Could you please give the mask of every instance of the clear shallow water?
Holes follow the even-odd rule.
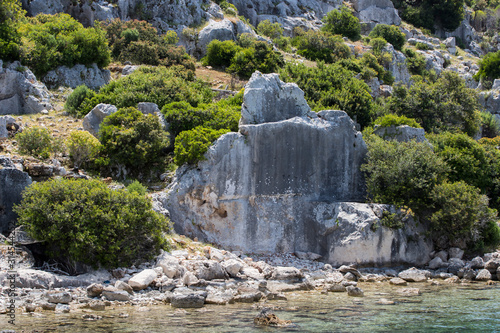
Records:
[[[44,332],[271,332],[284,332],[500,332],[500,286],[488,286],[482,285],[460,286],[412,284],[408,287],[419,287],[422,293],[418,296],[403,296],[398,292],[402,287],[364,283],[359,285],[365,292],[365,298],[351,298],[345,293],[300,292],[287,294],[288,301],[269,301],[266,305],[277,307],[273,312],[281,319],[291,320],[298,326],[294,328],[280,328],[258,327],[253,324],[253,319],[260,311],[256,308],[263,303],[251,304],[240,303],[224,306],[206,306],[201,309],[176,310],[168,305],[148,307],[148,311],[138,307],[120,307],[102,312],[91,312],[104,317],[100,320],[91,322],[82,320],[83,312],[64,314],[58,314],[43,312],[43,318],[20,313],[16,317],[16,330]],[[397,305],[381,305],[375,304],[382,298],[395,301]],[[0,329],[12,329],[3,315],[0,319]],[[117,317],[122,312],[129,314],[127,318]]]

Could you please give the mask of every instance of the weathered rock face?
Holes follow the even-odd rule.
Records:
[[[30,176],[26,173],[15,168],[14,165],[10,159],[0,155],[0,232],[5,234],[11,231],[17,216],[12,210],[13,206],[20,203],[22,198],[21,194],[24,189],[31,184],[32,181]]]
[[[16,115],[23,114],[29,114],[38,113],[45,109],[52,109],[50,102],[51,93],[47,89],[44,84],[37,81],[35,75],[28,69],[21,67],[20,62],[15,62],[4,68],[0,67],[0,115],[12,114]]]
[[[43,79],[43,82],[51,89],[56,88],[59,86],[64,86],[73,88],[73,89],[80,85],[85,85],[90,88],[96,90],[110,81],[110,70],[99,69],[96,64],[89,67],[82,65],[76,65],[71,68],[65,66],[61,66],[54,70],[48,72]]]
[[[451,32],[448,32],[440,28],[436,27],[435,35],[440,38],[457,37],[462,40],[466,47],[470,45],[470,43],[474,40],[477,35],[475,29],[471,26],[470,21],[471,23],[471,17],[473,13],[471,9],[466,9],[464,19],[456,30]]]
[[[384,67],[385,69],[391,72],[394,77],[395,82],[400,82],[404,84],[409,85],[410,83],[410,79],[411,75],[406,64],[406,59],[405,55],[401,52],[394,49],[394,47],[390,44],[388,44],[384,47],[383,52],[387,52],[391,55],[392,61]]]
[[[494,114],[497,118],[498,119],[500,119],[500,87],[495,87],[494,83],[494,88],[497,88],[489,91],[481,92],[480,91],[480,96],[479,100],[482,105],[487,112]],[[495,80],[495,84],[496,83],[500,83],[500,80]]]
[[[206,160],[199,162],[197,168],[181,167],[166,195],[160,199],[168,210],[177,232],[218,244],[225,248],[250,252],[311,252],[321,254],[328,262],[337,264],[356,262],[363,263],[424,262],[431,246],[423,241],[409,242],[410,237],[419,239],[417,229],[394,230],[383,227],[378,228],[382,208],[347,201],[362,201],[365,197],[363,177],[359,169],[366,153],[366,146],[353,121],[342,111],[324,111],[308,116],[297,117],[308,110],[304,100],[297,97],[295,86],[277,82],[275,76],[255,73],[245,93],[242,123],[248,123],[250,119],[257,124],[240,125],[240,133],[229,133],[218,139],[205,155]],[[273,98],[288,107],[289,111],[274,103]],[[260,93],[261,100],[254,99]],[[287,88],[281,91],[275,87]]]
[[[390,0],[353,0],[353,7],[357,13],[360,22],[365,23],[376,23],[392,25],[398,25],[402,22],[393,4]]]
[[[117,108],[113,105],[100,103],[95,107],[84,117],[83,124],[84,129],[89,132],[93,135],[97,137],[100,125],[104,118],[117,111]]]

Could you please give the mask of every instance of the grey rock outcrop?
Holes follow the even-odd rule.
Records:
[[[310,118],[302,115],[308,108],[293,86],[285,93],[275,87],[287,87],[274,76],[256,73],[245,91],[242,123],[249,123],[248,119],[257,124],[240,125],[240,133],[229,133],[219,138],[205,155],[206,160],[199,162],[196,168],[181,166],[161,202],[169,210],[176,232],[206,241],[216,243],[230,250],[263,253],[288,252],[312,252],[323,256],[326,261],[335,264],[358,262],[364,264],[406,262],[418,264],[427,263],[432,246],[421,238],[414,222],[408,221],[404,230],[395,230],[380,226],[381,212],[392,208],[381,205],[370,205],[347,201],[362,201],[365,197],[363,177],[359,169],[366,153],[366,146],[353,121],[342,111],[321,111]],[[259,270],[253,273],[249,268],[242,268],[242,274],[260,276]],[[276,99],[292,110],[286,110],[276,103]],[[253,101],[254,95],[261,96],[261,101]]]
[[[15,204],[19,204],[22,200],[22,196],[21,194],[24,189],[32,183],[31,177],[25,172],[18,170],[10,159],[0,155],[0,232],[6,234],[14,229],[16,218],[17,220],[17,215],[12,209]]]
[[[35,76],[30,70],[25,68],[18,62],[14,62],[5,68],[0,67],[0,115],[14,114],[14,115],[40,113],[43,110],[49,110],[53,108],[50,102],[51,94],[43,83],[37,81]]]
[[[54,70],[48,72],[42,80],[51,90],[60,86],[64,86],[74,88],[81,85],[85,85],[90,88],[96,90],[109,82],[111,77],[109,70],[99,69],[95,62],[93,65],[88,67],[80,64],[76,65],[71,68],[65,66],[61,66]]]
[[[244,102],[242,106],[242,115],[240,121],[240,125],[265,123],[274,122],[290,119],[294,117],[304,117],[311,110],[304,98],[304,92],[294,83],[285,83],[279,79],[279,74],[262,75],[260,72],[255,72],[252,76],[245,88],[244,98]]]
[[[166,121],[157,104],[153,103],[145,102],[142,102],[138,103],[137,109],[143,113],[145,115],[151,114],[158,118],[158,120],[160,124],[164,130],[168,130],[169,125]]]
[[[117,111],[117,108],[113,105],[100,103],[95,107],[84,117],[83,122],[83,128],[90,133],[96,137],[97,137],[100,125],[104,118]]]
[[[486,111],[496,116],[498,121],[499,119],[500,121],[500,87],[498,88],[487,91],[484,91],[479,93],[480,97],[479,100],[482,105]],[[500,80],[496,80],[494,81],[500,82]]]
[[[383,127],[379,126],[375,128],[374,133],[375,134],[386,140],[394,140],[400,142],[408,142],[414,140],[417,142],[426,142],[427,140],[425,137],[425,130],[421,128],[416,128],[405,125],[401,126],[395,126]]]
[[[53,273],[32,269],[20,269],[17,271],[18,275],[16,281],[16,287],[21,288],[39,288],[48,289],[55,288],[78,287],[87,286],[93,283],[110,279],[111,275],[106,271],[102,270],[76,276],[70,276],[58,275]],[[5,271],[0,273],[0,282],[5,285],[7,283],[8,273]]]
[[[465,12],[464,18],[459,27],[455,30],[451,32],[446,31],[442,28],[436,27],[435,35],[443,39],[451,37],[457,37],[461,39],[467,48],[474,39],[475,39],[477,35],[475,29],[470,25],[471,19],[472,14],[473,16],[473,11],[470,9],[466,9]]]
[[[0,139],[4,139],[9,137],[9,129],[13,127],[14,130],[19,128],[19,126],[14,118],[10,116],[0,116]]]
[[[391,0],[352,0],[353,8],[354,8],[361,23],[376,23],[392,25],[400,25],[401,20]]]
[[[411,75],[406,64],[406,59],[405,55],[401,52],[394,49],[395,48],[389,43],[384,47],[383,52],[388,52],[391,56],[391,62],[385,66],[385,69],[391,72],[394,77],[395,82],[400,82],[404,84],[409,85],[410,83],[410,79]]]

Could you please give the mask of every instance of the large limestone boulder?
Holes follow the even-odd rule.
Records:
[[[53,89],[60,86],[64,86],[74,88],[81,85],[85,85],[90,88],[96,90],[109,82],[111,77],[109,70],[99,69],[95,62],[93,65],[88,67],[80,64],[76,65],[71,68],[65,66],[61,66],[54,70],[50,71],[44,76],[43,81],[50,89]]]
[[[83,128],[90,133],[97,138],[100,125],[104,119],[106,117],[117,111],[117,108],[113,105],[100,103],[95,107],[84,117],[83,122]]]
[[[285,120],[295,117],[304,117],[311,110],[304,98],[304,92],[294,83],[285,83],[279,79],[279,74],[273,74],[263,75],[259,72],[255,72],[252,76],[245,88],[244,98],[244,102],[242,106],[242,115],[240,121],[240,125],[265,123],[274,122]]]
[[[355,10],[361,23],[376,23],[392,25],[400,25],[401,20],[391,0],[353,0],[352,3]]]
[[[155,270],[151,269],[146,269],[136,274],[128,281],[129,286],[133,288],[135,290],[141,290],[146,288],[150,285],[153,280],[157,278],[157,274]]]
[[[232,22],[228,18],[220,21],[215,21],[211,20],[208,25],[199,32],[198,39],[198,46],[201,51],[201,54],[204,55],[206,51],[208,45],[211,41],[215,39],[220,41],[233,40],[235,39],[234,27]]]
[[[24,189],[32,183],[31,177],[25,172],[18,170],[10,159],[0,155],[0,232],[6,234],[14,229],[17,218],[17,214],[13,212],[13,206],[20,203],[22,199],[22,195],[21,194]]]
[[[390,44],[388,44],[384,47],[383,52],[388,52],[391,56],[392,61],[389,64],[385,65],[385,69],[391,72],[394,77],[395,82],[400,82],[404,84],[409,85],[410,83],[410,79],[411,75],[406,64],[406,59],[405,55],[401,52],[394,49],[394,47]]]
[[[395,230],[380,226],[383,210],[391,209],[385,206],[361,204],[352,201],[363,201],[365,197],[364,180],[359,168],[366,154],[366,145],[352,120],[342,111],[323,111],[302,116],[308,108],[295,87],[277,81],[277,76],[256,74],[251,80],[244,96],[244,110],[239,133],[229,133],[219,138],[205,155],[206,160],[199,162],[196,167],[180,166],[165,196],[159,200],[169,212],[177,232],[218,244],[232,250],[263,253],[290,252],[313,252],[322,256],[330,263],[339,264],[356,262],[380,264],[402,262],[420,264],[428,262],[431,245],[422,240],[414,222],[408,220],[404,229]],[[261,101],[253,101],[254,91],[256,96],[260,94]],[[256,123],[250,125],[248,119]],[[244,267],[242,273],[248,275]],[[289,109],[281,106],[276,100]]]
[[[45,109],[48,110],[53,108],[50,102],[51,94],[43,83],[37,81],[35,76],[30,70],[23,67],[19,62],[15,62],[7,66],[6,68],[2,68],[2,63],[0,60],[0,115],[14,114],[14,115],[38,113]]]
[[[425,137],[425,130],[421,128],[416,128],[405,125],[401,126],[393,126],[385,127],[379,126],[375,128],[374,133],[379,136],[386,140],[394,140],[400,142],[408,142],[414,140],[417,142],[426,142],[427,140]]]

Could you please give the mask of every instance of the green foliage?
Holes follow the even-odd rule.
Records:
[[[421,42],[417,42],[415,45],[415,47],[419,50],[428,50],[431,48],[426,44]]]
[[[136,193],[141,196],[145,196],[147,192],[147,188],[138,181],[136,180],[133,181],[133,182],[129,184],[126,188],[128,192],[132,193]]]
[[[116,167],[119,171],[121,167],[125,167],[129,175],[140,178],[140,177],[149,176],[148,172],[154,169],[162,170],[165,165],[165,154],[164,150],[168,145],[168,139],[166,134],[161,127],[157,117],[150,114],[146,116],[134,108],[130,107],[120,109],[116,112],[105,118],[100,127],[99,132],[99,139],[102,145],[99,162],[102,166],[106,167],[112,172]]]
[[[20,51],[21,37],[17,30],[19,19],[25,15],[24,11],[22,9],[20,1],[16,0],[0,0],[0,59],[7,61],[11,61],[18,60],[20,55]]]
[[[489,53],[484,56],[479,62],[479,71],[475,74],[474,78],[477,80],[488,80],[492,81],[492,80],[500,78],[500,51],[493,53]]]
[[[237,52],[242,49],[233,41],[226,41],[212,40],[207,47],[206,56],[202,60],[202,64],[205,66],[209,65],[219,67],[225,67],[230,65],[233,58]]]
[[[488,199],[486,195],[481,195],[480,190],[464,182],[459,182],[451,183],[445,182],[435,186],[430,195],[434,205],[434,211],[430,217],[431,227],[436,237],[447,237],[452,246],[456,241],[460,242],[473,243],[480,242],[484,243],[486,235],[486,245],[498,245],[498,235],[496,238],[496,244],[490,244],[495,242],[495,236],[494,229],[491,228],[492,223],[496,223],[497,211],[488,208]],[[484,235],[481,231],[486,228],[491,234]]]
[[[101,146],[100,142],[93,135],[86,131],[71,131],[69,137],[66,141],[66,145],[68,149],[70,157],[76,167],[92,167],[95,160],[98,156]]]
[[[174,160],[177,165],[181,165],[185,163],[195,164],[199,161],[204,159],[204,155],[213,142],[222,135],[229,132],[227,129],[215,130],[199,126],[187,131],[181,132],[175,139]]]
[[[395,49],[401,51],[404,45],[406,40],[405,35],[399,28],[393,25],[377,24],[374,29],[370,32],[369,36],[370,38],[381,37],[394,46]]]
[[[334,36],[325,32],[309,30],[297,36],[292,39],[292,45],[297,48],[297,53],[302,56],[310,60],[316,61],[317,60],[323,61],[327,63],[332,63],[342,59],[348,58],[351,55],[349,47],[344,42],[340,36]]]
[[[368,152],[366,161],[361,168],[366,174],[367,191],[374,201],[399,206],[407,206],[417,212],[427,208],[430,202],[430,194],[435,185],[441,183],[445,177],[448,168],[445,162],[433,153],[432,149],[427,143],[386,141],[375,135],[365,137],[368,147]]]
[[[406,64],[411,74],[416,75],[424,75],[424,73],[426,66],[426,60],[424,56],[418,53],[411,49],[404,49],[403,52],[405,54],[406,58]]]
[[[197,107],[192,107],[189,103],[183,102],[176,102],[165,105],[162,111],[166,120],[170,125],[169,129],[172,135],[176,136],[180,133],[194,128],[200,126],[217,130],[222,129],[228,129],[235,132],[238,131],[238,124],[241,113],[241,103],[232,103],[227,100],[222,100],[218,102],[210,104],[201,104]]]
[[[402,19],[407,22],[421,28],[424,28],[434,33],[435,26],[441,27],[447,31],[453,31],[457,29],[464,18],[464,0],[452,0],[446,1],[432,0],[414,1],[407,0],[395,2],[395,6],[400,10]]]
[[[374,121],[374,124],[383,127],[398,126],[407,125],[411,127],[418,128],[422,128],[414,119],[408,118],[404,116],[398,116],[394,114],[388,114],[378,118]]]
[[[484,137],[488,138],[492,138],[496,137],[500,135],[500,124],[495,115],[492,114],[488,112],[481,112],[481,136]]]
[[[363,79],[370,79],[371,77],[369,73],[367,76],[367,69],[373,69],[372,73],[385,83],[390,85],[394,82],[394,78],[390,72],[385,70],[383,66],[379,63],[381,59],[383,59],[384,55],[389,53],[380,54],[378,57],[368,52],[365,52],[362,57],[360,63],[363,69],[361,73],[362,73]],[[378,38],[374,39],[375,40]]]
[[[236,16],[238,15],[238,11],[235,5],[232,4],[227,2],[228,1],[221,1],[219,5],[223,11],[225,15]]]
[[[340,10],[333,10],[328,13],[323,19],[325,24],[321,30],[328,32],[332,34],[345,36],[354,41],[360,40],[360,26],[359,19],[353,15],[352,11],[345,6],[341,6]]]
[[[82,114],[78,112],[82,103],[83,103],[85,99],[90,99],[95,96],[95,92],[89,88],[85,85],[80,85],[69,95],[67,99],[65,104],[65,108],[67,112],[78,117],[82,117],[87,114]]]
[[[291,41],[290,37],[282,37],[284,36],[277,38],[273,39],[273,43],[281,50],[285,51],[286,52],[290,52],[292,51],[291,46]]]
[[[128,266],[132,264],[138,259],[151,259],[166,244],[161,233],[170,229],[165,217],[153,211],[151,203],[147,198],[124,190],[111,190],[98,180],[82,180],[56,179],[45,182],[34,183],[24,191],[22,203],[14,208],[19,216],[18,223],[27,227],[27,231],[33,238],[45,241],[51,249],[51,255],[55,257],[63,257],[97,267],[102,266],[108,268]]]
[[[373,54],[378,55],[379,55],[382,53],[382,49],[386,46],[387,42],[384,38],[380,37],[376,37],[370,40],[370,44],[372,47]]]
[[[85,28],[78,22],[67,14],[60,13],[53,15],[40,14],[33,18],[29,18],[27,22],[21,25],[19,29],[22,36],[23,44],[21,58],[23,63],[32,69],[37,76],[43,76],[49,71],[59,66],[63,65],[71,67],[77,64],[90,65],[95,62],[99,67],[104,67],[108,65],[110,61],[110,54],[105,34],[98,26],[89,28]]]
[[[268,20],[264,20],[259,23],[257,27],[257,30],[259,34],[266,36],[272,39],[274,39],[278,38],[282,36],[284,31],[282,26],[279,22],[272,23]]]
[[[42,127],[34,126],[25,129],[15,136],[21,154],[25,154],[44,159],[48,158],[52,155],[63,151],[64,147],[60,141],[52,136],[48,129]]]
[[[187,70],[183,67],[179,66],[174,66],[167,68],[159,66],[160,67],[141,67],[128,76],[112,81],[107,85],[102,87],[99,92],[94,97],[85,99],[78,110],[79,115],[84,115],[91,111],[98,103],[105,103],[115,105],[117,108],[134,107],[140,102],[147,102],[156,103],[160,109],[166,104],[177,101],[185,101],[196,107],[200,103],[207,103],[212,100],[213,94],[208,84],[200,80],[195,80],[193,71]]]
[[[159,36],[156,29],[149,22],[136,20],[128,21],[123,21],[116,19],[105,26],[107,36],[112,51],[112,55],[114,59],[122,62],[129,61],[135,64],[143,64],[155,66],[161,65],[166,66],[179,65],[183,66],[187,69],[194,70],[194,60],[186,53],[184,48],[175,46],[179,39],[175,31],[168,31],[164,36]]]
[[[471,136],[475,135],[479,129],[480,120],[479,118],[477,92],[472,89],[466,87],[463,79],[456,73],[449,71],[445,71],[435,83],[427,83],[421,80],[416,82],[409,88],[403,85],[399,85],[395,87],[393,95],[389,103],[389,110],[393,113],[415,119],[428,132],[454,131],[458,130],[466,133]]]
[[[287,64],[280,71],[281,79],[287,82],[295,82],[304,91],[306,99],[311,107],[316,110],[333,109],[343,110],[352,118],[356,120],[362,127],[369,125],[372,121],[371,117],[372,99],[370,95],[370,88],[362,81],[354,77],[353,72],[345,68],[340,64],[325,65],[319,62],[317,68],[309,68],[302,64]]]

